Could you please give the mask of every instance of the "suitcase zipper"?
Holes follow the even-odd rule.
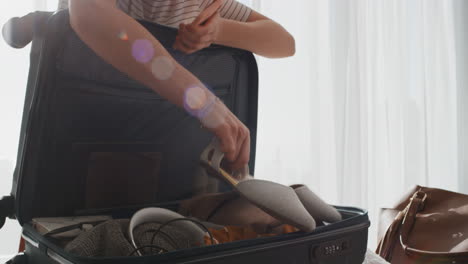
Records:
[[[273,247],[285,246],[289,245],[300,244],[311,240],[310,236],[305,238],[300,238],[289,241],[273,242],[275,243],[261,245],[245,248],[239,249],[243,254],[250,253],[267,249],[271,249]],[[365,223],[349,227],[342,228],[337,230],[329,231],[322,233],[313,236],[313,239],[317,239],[324,238],[336,235],[341,235],[342,237],[344,233],[352,232],[356,230],[365,229],[370,226],[370,222]],[[236,255],[239,250],[238,248],[232,251],[222,254],[215,256],[203,258],[199,258],[194,261],[181,261],[180,263],[186,264],[203,262],[204,261],[209,261],[214,259]]]
[[[46,254],[53,260],[60,264],[74,264],[63,257],[51,249],[47,247],[46,250]],[[34,241],[33,239],[23,233],[22,236],[23,239],[32,246],[39,249],[39,242]]]
[[[332,230],[315,235],[311,236],[293,239],[286,241],[275,242],[271,243],[267,243],[250,247],[245,247],[234,249],[232,249],[225,253],[221,253],[218,255],[213,255],[209,257],[202,257],[195,260],[183,261],[177,262],[180,263],[188,264],[193,263],[197,263],[225,257],[237,255],[239,251],[243,253],[251,253],[262,250],[269,249],[276,247],[285,246],[304,243],[309,241],[328,237],[332,236],[337,235],[343,236],[343,234],[359,230],[368,228],[370,226],[370,222],[368,221],[362,224],[336,229],[338,230]],[[61,264],[72,264],[72,263],[53,250],[47,247],[47,255],[52,259]],[[35,242],[32,238],[28,237],[24,232],[22,236],[25,240],[27,242],[32,246],[39,248],[39,242]]]
[[[52,259],[58,263],[61,264],[73,264],[73,263],[65,259],[65,258],[58,254],[54,251],[49,248],[47,250],[47,255]]]
[[[39,248],[39,243],[35,241],[31,238],[27,236],[23,233],[21,237],[27,242],[31,245],[36,248]]]

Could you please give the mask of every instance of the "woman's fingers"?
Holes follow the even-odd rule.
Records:
[[[176,40],[173,47],[175,49],[183,52],[187,54],[192,53],[192,49],[187,45],[186,45],[182,39],[178,36],[177,38],[176,36]]]
[[[247,127],[231,113],[230,121],[231,124],[226,126],[225,128],[221,130],[218,136],[221,142],[221,149],[225,154],[226,159],[229,161],[229,165],[230,169],[235,170],[241,169],[248,163],[250,156],[250,133]]]
[[[175,43],[173,47],[176,49],[188,54],[192,53],[196,51],[207,47],[211,45],[211,35],[208,29],[202,29],[199,31],[203,31],[203,34],[199,34],[198,29],[190,25],[186,25],[182,23],[179,26],[179,34],[177,35]]]
[[[175,44],[173,46],[174,49],[179,50],[187,54],[190,54],[204,48],[209,46],[209,44],[195,43],[189,41],[189,40],[179,37],[177,37],[176,40]]]
[[[214,0],[211,4],[198,15],[192,23],[196,25],[199,25],[203,23],[219,10],[221,8],[222,2],[221,0]]]
[[[235,120],[232,118],[231,113],[228,113],[229,117],[224,119],[226,120],[222,123],[221,123],[218,135],[219,139],[220,137],[221,145],[221,151],[225,154],[225,158],[230,162],[234,161],[236,157],[235,152],[236,154],[237,132],[235,126]]]
[[[243,134],[239,141],[238,142],[239,146],[239,150],[236,157],[235,161],[231,164],[231,169],[235,171],[238,170],[242,169],[248,162],[250,157],[250,134],[247,128],[245,128],[245,131],[241,134]]]
[[[222,101],[215,97],[215,100],[209,100],[214,102],[209,112],[199,117],[200,120],[204,127],[210,131],[219,139],[221,150],[224,154],[229,166],[233,169],[237,170],[244,167],[248,163],[250,156],[250,133],[248,128],[226,107]]]
[[[216,12],[211,15],[211,16],[207,18],[205,22],[201,25],[198,27],[204,28],[208,28],[212,27],[217,23],[217,19],[220,15],[219,10],[216,11]]]

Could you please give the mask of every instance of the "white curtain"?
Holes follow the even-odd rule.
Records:
[[[457,94],[462,84],[457,82],[457,57],[453,0],[293,0],[286,3],[280,0],[257,0],[259,11],[283,24],[296,38],[297,51],[295,57],[282,60],[271,60],[260,58],[260,109],[256,177],[277,181],[286,184],[305,183],[329,202],[341,205],[352,205],[368,209],[372,223],[369,246],[375,248],[378,208],[392,205],[402,193],[416,184],[432,186],[457,191],[466,190],[460,169],[459,144],[459,128],[460,112],[458,106]]]
[[[29,63],[29,46],[23,49],[18,50],[10,47],[0,37],[0,56],[1,60],[0,67],[1,84],[0,95],[0,120],[1,124],[0,129],[0,197],[10,194],[17,151],[25,91],[27,79]],[[23,0],[21,1],[10,1],[0,9],[0,28],[9,18],[17,16],[22,16],[35,10],[54,10],[57,5],[57,0]],[[15,221],[11,220],[7,220],[5,227],[0,230],[0,263],[4,263],[13,254],[18,250],[20,235],[20,225]]]
[[[0,99],[0,120],[1,124],[0,137],[0,197],[10,194],[13,176],[13,172],[17,149],[26,82],[29,61],[27,49],[19,50],[15,50],[10,47],[0,37],[0,56],[1,60],[0,67],[1,80]],[[9,220],[6,224],[0,231],[0,263],[4,263],[9,258],[5,255],[10,255],[16,252],[18,248],[20,235],[20,227],[16,222]],[[32,1],[10,1],[7,6],[9,7],[0,9],[0,26],[4,24],[10,17],[23,15],[33,10]]]

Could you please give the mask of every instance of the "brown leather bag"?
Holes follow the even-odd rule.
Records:
[[[421,263],[440,264],[445,263],[455,264],[468,263],[468,195],[437,189],[417,186],[393,209],[383,209],[380,216],[379,231],[379,244],[376,253],[393,264],[406,264]]]

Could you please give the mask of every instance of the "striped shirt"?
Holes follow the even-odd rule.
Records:
[[[207,6],[213,2],[213,0],[117,0],[117,7],[135,19],[143,20],[177,28],[180,23],[190,24]],[[244,22],[248,19],[252,11],[250,8],[235,0],[224,0],[220,10],[221,17]],[[68,0],[59,0],[59,10],[68,8]]]

